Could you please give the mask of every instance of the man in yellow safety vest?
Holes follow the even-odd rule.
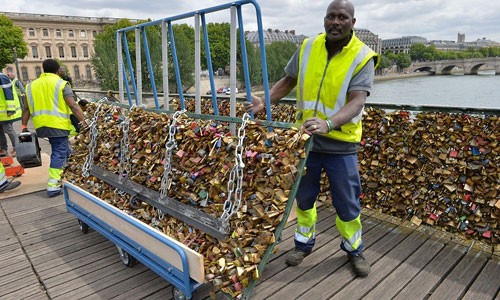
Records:
[[[301,263],[305,257],[311,253],[315,243],[316,199],[320,191],[321,174],[324,169],[328,177],[333,204],[337,213],[336,222],[337,228],[342,237],[340,248],[346,252],[354,273],[361,277],[367,276],[371,270],[370,265],[363,254],[362,226],[360,216],[361,208],[360,204],[361,184],[358,170],[357,153],[362,133],[362,111],[373,84],[374,70],[378,63],[378,55],[356,37],[353,29],[355,22],[353,4],[346,0],[334,0],[328,6],[324,20],[325,33],[306,39],[291,59],[285,69],[286,75],[270,89],[270,101],[275,104],[283,97],[287,95],[297,86],[297,111],[296,120],[312,137],[313,146],[306,163],[306,172],[302,179],[296,196],[297,206],[297,225],[294,236],[295,247],[287,256],[286,263],[292,267]],[[261,97],[252,96],[252,103],[246,103],[246,109],[255,113],[264,108],[264,101]]]
[[[51,154],[49,170],[49,177],[47,187],[47,193],[49,197],[54,197],[62,193],[61,182],[61,175],[65,164],[70,153],[69,140],[68,139],[71,127],[70,115],[73,113],[80,123],[84,121],[84,116],[80,107],[74,99],[73,91],[65,80],[61,79],[57,74],[59,67],[59,63],[53,59],[46,59],[42,64],[44,72],[39,78],[27,85],[26,92],[26,99],[22,116],[22,132],[28,132],[27,126],[30,116],[38,137],[43,137],[48,138],[51,148]]]

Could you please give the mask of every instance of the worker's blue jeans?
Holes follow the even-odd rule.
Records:
[[[51,153],[50,168],[61,169],[65,166],[67,159],[71,153],[69,145],[69,140],[67,135],[63,137],[49,137],[49,142],[51,146]]]
[[[335,208],[338,216],[342,222],[349,222],[359,217],[361,210],[360,203],[361,185],[358,168],[358,162],[356,153],[344,155],[338,154],[331,154],[315,152],[310,152],[306,162],[306,174],[302,177],[296,197],[298,208],[304,212],[313,208],[320,190],[321,173],[325,169],[329,182],[333,205]],[[307,243],[302,243],[296,240],[295,243],[296,248],[308,253],[312,251],[315,241],[314,235]],[[364,246],[362,243],[352,254],[355,255],[363,250]]]

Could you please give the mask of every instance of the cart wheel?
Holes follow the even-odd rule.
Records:
[[[85,234],[87,234],[89,230],[89,226],[85,223],[79,219],[78,220],[79,226],[81,231]]]
[[[128,267],[133,267],[136,263],[136,259],[131,255],[120,247],[118,246],[116,246],[118,250],[122,263]]]
[[[181,290],[176,287],[174,287],[172,291],[172,295],[174,300],[187,300],[185,293],[181,291]]]

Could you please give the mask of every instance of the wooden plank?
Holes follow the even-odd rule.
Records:
[[[135,276],[127,278],[116,283],[117,284],[110,285],[104,289],[99,291],[99,296],[105,299],[111,299],[136,287],[141,287],[142,285],[159,277],[159,275],[148,269],[144,272]]]
[[[63,294],[57,295],[51,295],[51,299],[71,299],[80,298],[78,299],[88,298],[91,296],[96,297],[100,299],[107,299],[102,297],[101,297],[99,292],[109,287],[117,284],[122,281],[148,271],[148,269],[144,265],[140,264],[132,268],[124,268],[119,271],[114,273],[113,276],[107,277],[100,280],[93,281],[81,286],[75,287],[68,292]],[[69,283],[72,287],[71,282]]]
[[[481,252],[473,250],[465,256],[446,278],[440,284],[432,293],[432,295],[427,299],[431,300],[454,299],[459,299],[464,293],[466,289],[473,281],[486,263],[487,262],[487,258],[485,254]]]
[[[66,271],[79,266],[87,264],[90,256],[94,259],[99,259],[103,257],[109,257],[112,252],[116,253],[115,247],[112,243],[106,242],[105,242],[85,248],[83,248],[73,254],[62,256],[55,255],[50,257],[47,261],[41,259],[36,261],[32,261],[38,273],[42,275],[49,274],[56,272],[61,272]]]
[[[121,293],[115,297],[113,297],[113,300],[118,300],[141,299],[150,299],[151,295],[157,293],[161,293],[163,294],[163,290],[167,289],[170,293],[168,296],[164,294],[161,299],[172,299],[172,286],[166,281],[162,278],[158,276],[151,280],[133,288],[128,290]],[[193,299],[199,299],[199,297],[193,297]]]
[[[23,280],[12,281],[5,284],[1,286],[0,293],[0,299],[18,299],[22,298],[21,295],[29,294],[33,294],[33,290],[37,291],[42,289],[37,278],[35,274],[31,273],[23,278]],[[14,295],[18,296],[20,297],[14,297]]]
[[[394,300],[423,299],[427,297],[433,289],[448,272],[453,269],[456,264],[462,259],[466,250],[466,247],[456,244],[449,244],[428,264],[419,272],[417,276],[413,278],[411,282],[400,291]]]
[[[416,251],[389,275],[368,293],[365,297],[371,299],[391,299],[419,273],[445,246],[443,242],[430,239],[425,242],[425,244]],[[374,274],[380,274],[377,272],[371,272]]]
[[[328,239],[326,244],[317,246],[308,258],[306,258],[302,264],[296,267],[288,267],[285,271],[280,273],[258,286],[254,293],[257,298],[266,299],[287,299],[291,295],[297,295],[308,289],[316,284],[331,273],[335,269],[339,268],[345,264],[345,252],[341,250],[339,246],[342,239],[336,230],[332,228],[334,234]],[[368,236],[376,237],[376,232],[372,235],[372,231],[381,221],[369,218],[363,221],[364,234]],[[325,234],[323,234],[317,241],[325,240]],[[371,241],[365,240],[366,246]],[[283,258],[282,264],[286,265]]]
[[[463,300],[482,300],[497,299],[496,296],[500,298],[500,261],[497,257],[492,259],[489,259],[486,265],[462,299]]]
[[[342,253],[341,257],[338,258],[336,264],[341,264],[340,268],[334,269],[325,264],[323,272],[327,272],[331,274],[312,288],[300,291],[290,290],[291,294],[296,295],[305,292],[299,299],[327,299],[355,278],[349,265],[346,255]],[[368,234],[363,237],[367,246],[364,255],[372,265],[376,261],[406,237],[407,233],[402,231],[392,224],[385,223],[381,223]]]
[[[40,256],[44,256],[50,251],[58,251],[68,247],[73,248],[77,248],[81,246],[87,246],[96,243],[100,243],[106,240],[103,236],[96,232],[91,231],[87,234],[83,234],[80,230],[74,231],[76,232],[56,237],[52,239],[29,245],[24,247],[26,252],[28,252],[31,258],[35,258]]]
[[[334,296],[334,299],[345,299],[349,298],[356,299],[360,299],[378,284],[381,280],[385,278],[414,252],[420,248],[428,238],[428,236],[414,231],[401,242],[393,248],[379,260],[373,263],[371,272],[373,276],[369,276],[360,280],[354,280]],[[368,257],[369,252],[365,253]]]
[[[164,234],[160,231],[136,219],[131,217],[119,209],[95,197],[82,189],[75,187],[75,189],[79,189],[79,194],[71,188],[66,189],[68,196],[71,201],[96,217],[103,221],[135,242],[151,252],[161,259],[169,263],[178,269],[184,272],[189,271],[190,277],[200,283],[204,282],[204,259],[202,255],[194,251],[172,238]],[[182,262],[178,253],[172,248],[152,235],[152,231],[159,235],[182,248],[187,257],[189,270],[183,270]],[[108,209],[106,210],[88,199],[98,199],[95,201],[101,201],[102,205]],[[114,210],[114,213],[109,212]]]
[[[167,287],[169,288],[165,288],[154,293],[148,296],[143,298],[142,300],[171,300],[173,299],[172,292],[173,287],[171,286]],[[192,298],[195,299],[197,298]]]
[[[0,298],[5,299],[26,300],[46,300],[50,299],[42,289],[39,285],[30,285],[32,286],[27,286],[23,287],[4,296],[0,296]]]

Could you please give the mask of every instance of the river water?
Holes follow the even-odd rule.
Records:
[[[500,109],[500,75],[494,75],[494,71],[485,71],[477,75],[450,75],[424,76],[375,82],[371,95],[367,98],[367,103],[400,104],[422,106],[439,106],[473,108],[477,108]]]

